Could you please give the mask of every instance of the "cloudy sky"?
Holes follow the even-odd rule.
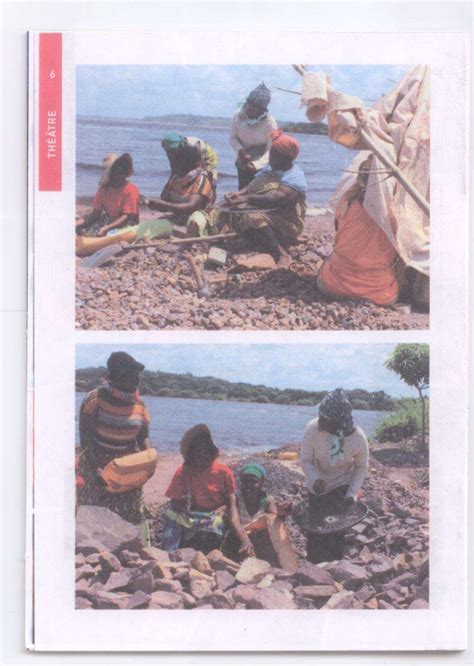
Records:
[[[84,65],[77,67],[76,94],[78,115],[135,118],[181,113],[200,115],[231,117],[250,90],[263,81],[272,91],[271,111],[278,120],[305,120],[304,110],[299,109],[299,96],[274,89],[278,87],[299,91],[302,79],[289,65],[221,66],[100,66]],[[334,88],[365,99],[368,106],[390,90],[412,67],[407,65],[309,65],[309,70],[329,73]]]
[[[76,364],[78,368],[104,366],[111,351],[126,351],[144,364],[148,370],[157,370],[175,373],[191,373],[196,376],[211,376],[235,382],[246,382],[280,388],[297,388],[307,390],[328,390],[338,387],[347,389],[362,388],[371,391],[383,390],[394,397],[417,395],[415,390],[411,389],[384,367],[384,362],[396,345],[386,344],[359,344],[355,345],[335,344],[302,345],[294,344],[254,344],[248,345],[218,344],[176,344],[150,345],[77,345]]]

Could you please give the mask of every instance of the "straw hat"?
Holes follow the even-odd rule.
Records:
[[[107,185],[109,177],[112,166],[119,157],[117,154],[107,154],[103,159],[103,174],[100,179],[99,184],[100,186]]]

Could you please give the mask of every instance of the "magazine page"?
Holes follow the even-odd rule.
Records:
[[[26,629],[27,648],[40,651],[161,651],[460,650],[466,646],[467,222],[467,37],[462,34],[133,32],[32,32],[29,36],[29,404]]]

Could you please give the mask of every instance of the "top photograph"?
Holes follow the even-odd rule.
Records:
[[[76,328],[82,330],[389,330],[428,329],[430,298],[430,109],[429,68],[424,65],[275,65],[81,65],[76,67]]]

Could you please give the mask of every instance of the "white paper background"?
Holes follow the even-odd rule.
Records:
[[[466,39],[461,35],[430,35],[271,33],[271,39],[252,33],[189,34],[167,33],[157,35],[132,33],[88,33],[64,35],[64,189],[62,193],[36,193],[34,238],[35,342],[35,648],[42,650],[334,650],[459,649],[465,645],[465,452],[467,419],[466,330],[466,250],[467,246],[466,187]],[[139,64],[180,63],[187,64],[327,62],[331,64],[374,64],[429,63],[432,76],[432,289],[431,332],[227,332],[223,334],[208,332],[74,332],[74,241],[72,225],[63,223],[74,216],[74,64]],[[431,344],[431,594],[429,611],[264,611],[120,611],[75,611],[73,581],[74,476],[73,471],[74,413],[74,343],[116,343],[224,342],[382,342],[425,341]],[[51,228],[55,233],[55,242],[51,243]]]

